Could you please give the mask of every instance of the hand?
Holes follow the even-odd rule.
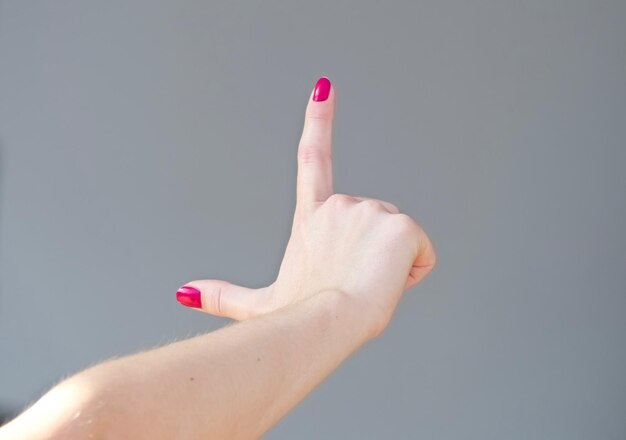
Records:
[[[185,305],[198,308],[210,314],[242,320],[272,311],[327,290],[342,291],[354,300],[353,304],[363,310],[364,317],[371,320],[374,334],[378,334],[386,327],[403,292],[423,279],[435,265],[436,258],[432,244],[420,226],[391,203],[374,199],[333,193],[332,174],[332,126],[335,96],[334,89],[326,78],[320,78],[310,98],[306,111],[304,128],[298,150],[297,199],[291,234],[276,280],[269,286],[257,289],[251,289],[220,280],[199,280],[188,283],[177,292],[177,299]]]

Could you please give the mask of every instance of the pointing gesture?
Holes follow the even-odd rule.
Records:
[[[332,129],[334,113],[335,92],[329,80],[323,76],[318,81],[307,103],[303,132],[298,148],[297,199],[291,234],[277,278],[270,286],[254,289],[238,286],[227,281],[203,280],[190,282],[177,291],[177,299],[184,305],[200,309],[208,313],[240,320],[275,310],[327,290],[339,291],[348,295],[370,323],[373,336],[380,333],[386,326],[403,292],[419,282],[434,267],[436,258],[432,244],[420,226],[391,203],[374,199],[334,193],[332,172]]]
[[[334,113],[334,91],[328,79],[324,77],[319,79],[314,90],[311,95],[305,114],[304,128],[298,150],[297,199],[297,209],[307,212],[324,202],[333,194],[332,171],[332,128]]]

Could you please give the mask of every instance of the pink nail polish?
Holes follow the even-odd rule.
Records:
[[[313,101],[318,101],[316,102],[324,101],[328,98],[331,88],[331,83],[327,77],[321,77],[317,82],[314,89],[313,96]]]
[[[197,308],[202,308],[201,297],[201,292],[197,289],[193,287],[189,286],[182,286],[176,293],[176,299],[183,305],[188,307]]]

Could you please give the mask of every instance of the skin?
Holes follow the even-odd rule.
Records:
[[[101,363],[64,380],[18,417],[0,430],[0,439],[132,438],[137,439],[257,438],[273,426],[329,375],[336,367],[366,342],[380,335],[387,326],[404,291],[418,283],[435,266],[435,253],[431,242],[418,224],[391,203],[374,199],[333,193],[331,142],[335,95],[333,86],[327,101],[317,102],[309,98],[302,137],[298,150],[297,200],[291,234],[277,278],[271,285],[258,289],[251,289],[220,280],[200,280],[186,283],[202,291],[202,311],[241,321],[213,332],[156,349]]]

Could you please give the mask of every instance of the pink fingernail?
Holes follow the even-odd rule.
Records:
[[[324,101],[327,99],[330,93],[331,83],[329,79],[325,77],[321,77],[317,82],[314,89],[313,96],[313,101],[318,101],[316,102]]]
[[[197,289],[193,287],[189,286],[182,286],[176,293],[176,299],[183,305],[188,307],[197,308],[202,308],[201,297],[201,292]]]

